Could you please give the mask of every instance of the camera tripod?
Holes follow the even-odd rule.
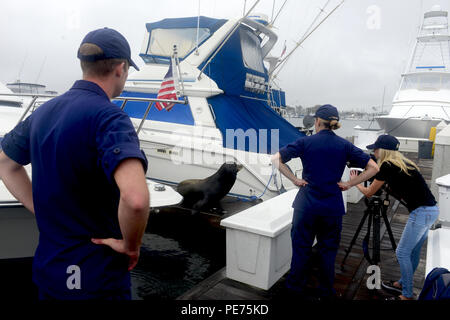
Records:
[[[387,192],[384,200],[381,199],[381,191],[380,194],[374,196],[369,199],[365,199],[367,207],[356,231],[350,243],[349,247],[345,250],[346,254],[341,264],[341,269],[344,269],[344,265],[347,258],[350,253],[367,218],[368,220],[367,233],[363,241],[363,249],[365,257],[371,265],[377,265],[380,261],[380,238],[381,216],[383,219],[388,232],[393,251],[396,251],[396,244],[389,221],[387,217],[387,209],[390,203],[389,199],[389,195]],[[369,241],[372,223],[373,227],[372,241],[373,245],[372,252],[372,257],[370,257],[369,250]]]

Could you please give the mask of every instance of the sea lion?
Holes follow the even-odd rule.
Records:
[[[182,205],[195,210],[195,211],[206,210],[219,207],[220,209],[220,201],[232,188],[236,180],[238,171],[242,169],[242,165],[234,163],[224,163],[215,174],[204,179],[193,179],[185,180],[179,183],[176,191],[183,196],[183,200]]]

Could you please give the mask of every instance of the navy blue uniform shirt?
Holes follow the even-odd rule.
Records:
[[[311,136],[303,137],[279,150],[283,164],[294,158],[300,157],[302,162],[303,168],[302,178],[308,182],[308,185],[301,187],[294,201],[293,206],[294,209],[305,210],[312,213],[320,215],[332,216],[345,215],[345,210],[342,193],[337,183],[341,180],[347,162],[351,163],[353,167],[365,168],[371,157],[348,141],[338,136],[332,130],[321,130],[316,134]]]
[[[91,238],[122,238],[118,220],[119,191],[112,174],[120,162],[127,158],[136,158],[141,160],[146,172],[147,160],[139,146],[139,141],[130,119],[121,109],[111,103],[105,92],[96,83],[80,80],[67,92],[45,103],[3,138],[2,144],[3,150],[10,158],[23,165],[32,164],[32,177],[33,199],[37,222],[40,233],[39,242],[33,262],[33,280],[42,291],[59,298],[94,298],[113,292],[130,290],[130,276],[127,270],[128,257],[113,251],[109,246],[92,244]],[[81,289],[68,289],[67,280],[74,272],[68,269],[72,264],[80,268]]]

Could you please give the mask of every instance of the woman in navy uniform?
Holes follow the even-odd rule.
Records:
[[[420,257],[420,253],[423,243],[427,239],[428,231],[439,216],[439,211],[434,197],[415,163],[404,156],[398,151],[400,142],[393,136],[387,134],[379,136],[375,143],[367,146],[369,150],[374,149],[374,154],[380,167],[379,173],[375,176],[374,180],[368,188],[358,184],[357,187],[365,196],[370,197],[374,195],[386,182],[389,186],[389,189],[393,196],[403,201],[410,213],[409,218],[404,230],[396,251],[397,258],[400,266],[401,275],[401,279],[397,281],[382,281],[382,287],[398,296],[394,299],[409,300],[413,300],[413,275],[419,263]],[[351,179],[357,179],[357,173],[351,172]]]
[[[345,213],[342,192],[374,176],[379,170],[377,165],[368,155],[348,141],[336,135],[333,131],[340,127],[338,110],[332,105],[323,105],[315,112],[315,135],[303,137],[279,150],[272,158],[272,162],[280,171],[284,175],[300,188],[293,204],[294,212],[291,234],[292,240],[292,254],[291,269],[286,282],[288,290],[297,295],[305,297],[305,289],[307,281],[308,267],[314,239],[317,238],[317,246],[320,259],[318,296],[325,299],[334,297],[336,293],[333,287],[334,279],[334,265],[339,244],[342,225],[342,217]],[[355,167],[365,168],[365,171],[353,180],[346,182],[341,182],[341,178],[348,161]],[[285,163],[292,159],[297,157],[301,159],[303,167],[302,179],[296,177]]]

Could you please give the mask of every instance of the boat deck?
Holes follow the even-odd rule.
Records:
[[[363,215],[365,208],[364,200],[356,204],[348,204],[348,211],[343,220],[343,230],[341,236],[341,241],[335,265],[336,274],[335,281],[335,289],[344,300],[362,300],[383,299],[390,296],[382,290],[369,290],[365,284],[369,275],[366,271],[369,264],[364,257],[361,243],[367,231],[367,222],[364,226],[346,261],[344,269],[341,269],[341,263]],[[267,300],[277,299],[283,292],[285,277],[281,278],[272,288],[267,291],[226,278],[225,267],[214,274],[177,298],[181,300]],[[384,224],[381,223],[381,258],[380,267],[382,280],[398,280],[400,276],[400,270]],[[391,198],[391,204],[387,213],[396,243],[398,244],[409,214],[406,208]],[[421,290],[425,277],[426,242],[422,248],[420,262],[414,277],[414,293],[417,297]],[[415,159],[409,155],[411,159],[417,162],[425,179],[430,183],[432,167],[432,160]],[[314,284],[315,279],[313,271],[310,285]]]

